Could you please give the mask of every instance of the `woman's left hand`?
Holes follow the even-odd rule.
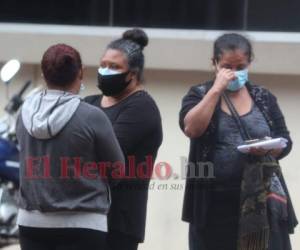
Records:
[[[277,157],[282,153],[282,149],[276,149],[268,150],[258,147],[256,148],[251,148],[249,152],[249,154],[257,156],[263,156],[269,154],[276,158]]]

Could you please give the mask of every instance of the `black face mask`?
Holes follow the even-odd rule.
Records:
[[[98,88],[102,91],[103,95],[108,96],[114,96],[118,95],[124,91],[130,83],[131,81],[132,80],[126,81],[126,78],[129,72],[124,72],[126,73],[122,73],[113,75],[100,75],[102,74],[98,73]]]

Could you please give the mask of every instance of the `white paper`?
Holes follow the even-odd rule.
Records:
[[[266,150],[277,149],[281,149],[286,147],[287,145],[288,140],[284,138],[280,137],[281,138],[276,138],[254,143],[241,145],[237,147],[238,150],[243,153],[247,153],[249,152],[251,148],[262,148]]]

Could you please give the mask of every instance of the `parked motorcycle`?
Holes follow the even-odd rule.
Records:
[[[27,81],[18,93],[13,96],[5,107],[5,114],[0,120],[0,247],[7,245],[14,244],[18,238],[18,227],[16,223],[18,208],[19,169],[19,155],[18,142],[17,144],[15,129],[18,112],[23,103],[23,96],[25,92],[31,85],[31,81]],[[20,68],[19,64],[16,60],[12,60],[3,66],[0,75],[2,81],[6,84],[6,88],[9,88],[10,81]]]

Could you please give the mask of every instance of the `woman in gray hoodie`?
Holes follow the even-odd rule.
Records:
[[[47,85],[46,89],[30,97],[25,101],[17,123],[17,136],[20,146],[20,208],[17,221],[20,231],[20,241],[22,250],[65,249],[105,249],[105,240],[107,229],[107,215],[110,205],[110,194],[108,183],[109,178],[115,171],[115,178],[124,165],[123,156],[109,120],[101,110],[82,101],[78,95],[82,79],[82,65],[79,53],[73,48],[64,44],[58,44],[51,47],[44,53],[41,64],[43,75]]]

